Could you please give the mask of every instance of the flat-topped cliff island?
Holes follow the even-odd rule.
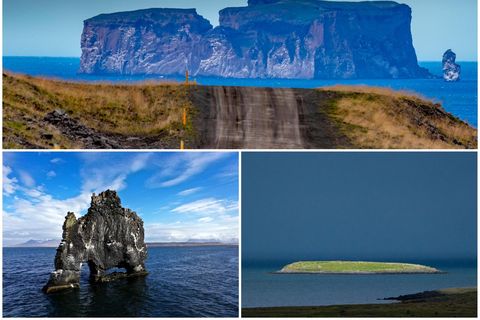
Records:
[[[277,274],[429,274],[442,273],[441,271],[435,268],[418,264],[402,263],[378,262],[352,261],[302,261],[298,262],[292,263],[282,268]]]
[[[81,42],[82,54],[79,72],[85,74],[119,74],[123,75],[154,74],[168,75],[183,74],[187,67],[193,76],[209,76],[243,78],[333,79],[384,78],[427,78],[432,76],[429,71],[419,66],[413,42],[411,29],[412,11],[409,6],[391,1],[353,2],[338,2],[311,0],[250,0],[247,7],[225,8],[219,12],[219,26],[214,28],[209,21],[197,13],[195,9],[158,8],[98,15],[84,21],[84,27]]]

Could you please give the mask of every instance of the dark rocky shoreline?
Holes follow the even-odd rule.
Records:
[[[380,300],[391,300],[392,303],[385,304],[335,305],[330,306],[288,307],[242,308],[242,317],[270,317],[274,318],[283,317],[290,317],[294,318],[303,317],[340,317],[344,318],[349,317],[477,317],[477,288],[453,288],[449,289],[422,292],[415,294],[389,298]]]

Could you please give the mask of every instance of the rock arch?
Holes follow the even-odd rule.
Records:
[[[90,281],[95,282],[106,282],[120,278],[128,277],[143,276],[147,274],[144,263],[147,256],[147,249],[144,239],[143,221],[135,212],[122,207],[120,199],[115,191],[108,190],[97,195],[93,194],[91,200],[91,204],[86,215],[78,219],[70,211],[64,219],[62,240],[57,250],[55,258],[55,271],[51,273],[48,283],[44,286],[43,291],[49,293],[71,288],[79,288],[81,267],[83,263],[87,263],[90,270]],[[108,270],[114,268],[124,268],[127,272],[107,274]]]

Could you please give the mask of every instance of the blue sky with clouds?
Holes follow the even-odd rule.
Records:
[[[27,152],[29,153],[4,153],[3,176],[3,237],[4,245],[21,243],[31,239],[39,240],[60,239],[62,231],[61,227],[67,212],[72,210],[78,216],[85,214],[90,202],[92,192],[98,193],[108,189],[118,190],[123,206],[136,211],[144,220],[146,232],[146,241],[183,241],[203,239],[227,241],[238,240],[238,153],[200,153],[196,152],[146,153],[101,153],[97,152],[63,153]]]
[[[181,8],[194,8],[214,25],[218,25],[218,11],[226,7],[247,6],[247,0],[210,0],[206,1],[188,0],[84,0],[80,1],[72,0],[3,0],[3,45],[4,55],[11,56],[64,56],[77,57],[81,55],[80,44],[80,37],[83,26],[83,20],[90,18],[99,14],[156,7]],[[439,61],[446,50],[450,48],[456,52],[459,61],[477,61],[477,0],[401,0],[397,2],[408,4],[413,10],[412,29],[415,47],[420,61]]]

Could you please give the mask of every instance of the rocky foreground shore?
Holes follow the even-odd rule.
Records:
[[[431,291],[410,295],[388,298],[390,300],[401,301],[396,303],[386,304],[344,305],[299,307],[248,308],[242,308],[242,317],[333,317],[340,317],[344,318],[353,317],[473,317],[477,317],[477,288],[454,288],[441,290]]]

